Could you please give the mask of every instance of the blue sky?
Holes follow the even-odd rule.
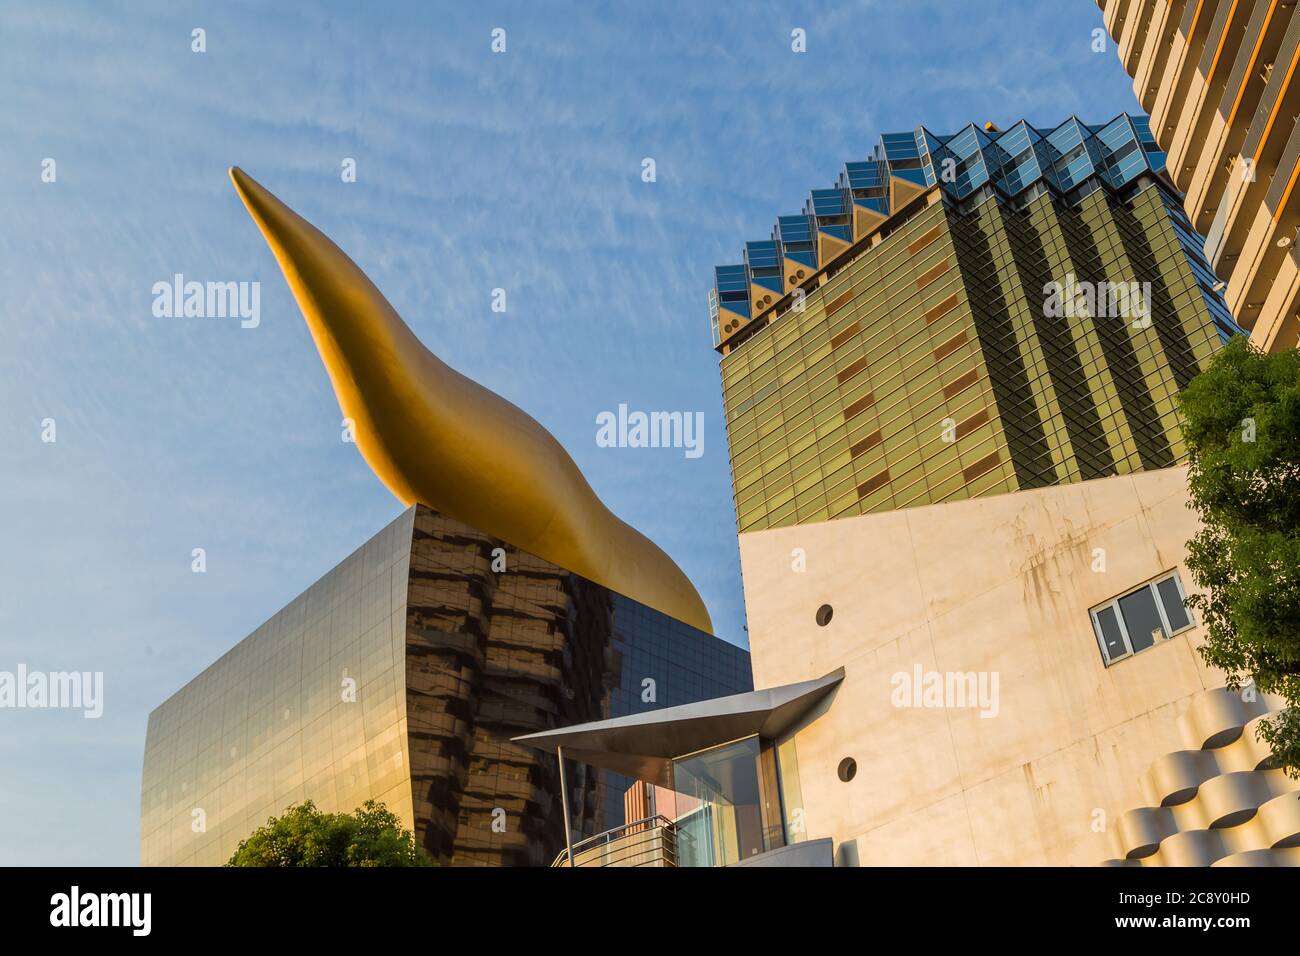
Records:
[[[0,863],[136,864],[140,770],[147,713],[394,517],[401,508],[339,434],[339,410],[318,356],[275,262],[232,189],[225,169],[238,164],[327,233],[362,266],[426,344],[445,361],[523,407],[562,441],[608,506],[667,550],[698,585],[722,638],[744,645],[744,616],[716,355],[711,349],[706,297],[715,264],[737,261],[744,240],[766,238],[777,215],[798,212],[809,190],[831,185],[844,161],[864,158],[879,134],[925,126],[947,133],[973,121],[1057,123],[1072,114],[1096,123],[1137,106],[1113,48],[1089,49],[1101,15],[1090,0],[1006,2],[492,4],[377,3],[0,3],[0,285],[9,297],[0,346],[0,669],[104,671],[105,711],[98,721],[67,711],[0,710]],[[261,326],[242,330],[237,320],[154,318],[151,286],[179,272],[191,279],[261,282]],[[597,448],[595,415],[618,408],[704,412],[705,454],[688,460],[680,450]],[[191,550],[206,549],[208,573],[191,573]],[[507,313],[491,311],[492,289],[507,289]],[[793,28],[807,30],[807,53],[791,52]],[[343,158],[357,160],[357,183],[340,180]],[[191,52],[193,28],[206,30],[207,53]],[[641,181],[643,158],[656,160],[657,182]],[[43,159],[56,160],[57,182],[41,182]],[[506,30],[506,53],[489,49],[495,27]],[[56,420],[57,442],[41,441],[45,418]]]

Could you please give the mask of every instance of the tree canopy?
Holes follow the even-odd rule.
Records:
[[[370,800],[351,814],[320,812],[309,799],[271,819],[241,843],[226,865],[246,867],[397,867],[434,865],[422,848],[416,845],[412,832],[401,827],[401,821],[382,804]]]
[[[1204,527],[1189,544],[1188,568],[1205,593],[1191,596],[1187,604],[1200,612],[1208,637],[1200,652],[1206,663],[1225,671],[1229,688],[1238,689],[1252,684],[1257,691],[1282,696],[1290,709],[1262,722],[1260,736],[1272,746],[1274,760],[1292,776],[1300,776],[1300,351],[1261,354],[1244,336],[1233,339],[1182,393],[1181,402],[1190,457],[1189,480],[1192,503]]]

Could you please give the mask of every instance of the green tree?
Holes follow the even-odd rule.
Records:
[[[1200,652],[1205,662],[1226,672],[1228,686],[1236,690],[1251,682],[1258,691],[1282,696],[1289,709],[1261,723],[1260,737],[1271,745],[1274,759],[1292,777],[1300,777],[1300,351],[1262,354],[1242,336],[1231,341],[1180,396],[1190,457],[1190,493],[1203,528],[1189,544],[1188,566],[1204,594],[1192,596],[1187,603],[1200,612],[1208,637]]]
[[[272,818],[241,843],[226,865],[248,867],[380,867],[434,866],[422,848],[416,845],[412,832],[401,827],[401,821],[382,804],[370,800],[351,814],[323,813],[309,800],[291,807],[280,816]]]

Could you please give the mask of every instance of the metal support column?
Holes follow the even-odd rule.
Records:
[[[563,746],[557,746],[557,758],[559,762],[559,773],[567,853],[570,867],[575,867],[568,795],[568,788],[564,761]]]

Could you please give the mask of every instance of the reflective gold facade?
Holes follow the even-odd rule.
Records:
[[[953,204],[936,185],[919,210],[896,217],[877,241],[822,274],[800,310],[789,308],[768,317],[761,328],[726,349],[721,368],[739,531],[747,532],[1172,466],[1185,459],[1175,397],[1233,331],[1185,218],[1168,189],[1149,173],[1118,191],[1086,183],[1066,198],[1043,186],[1012,202],[995,192]],[[1072,289],[1137,283],[1149,305],[1149,321],[1133,309],[1051,309],[1048,288],[1054,282],[1068,299]]]
[[[613,659],[613,604],[608,591],[528,554],[509,549],[492,555],[498,542],[427,510],[417,509],[413,536],[406,636],[407,678],[406,699],[411,748],[411,776],[416,826],[423,845],[438,859],[461,865],[545,865],[565,842],[556,766],[508,740],[516,727],[527,724],[591,720],[605,716],[607,671]],[[570,807],[575,830],[586,833],[602,829],[605,792],[589,769],[581,766],[570,778]],[[508,574],[492,571],[493,559],[505,564]]]
[[[1206,252],[1216,272],[1227,282],[1225,300],[1238,322],[1251,331],[1253,343],[1272,352],[1296,346],[1300,330],[1300,257],[1296,243],[1300,206],[1293,195],[1300,173],[1300,129],[1294,121],[1300,110],[1300,15],[1293,0],[1097,0],[1126,71],[1133,77],[1135,95],[1151,116],[1151,131],[1168,154],[1168,172],[1185,195],[1185,208],[1197,231],[1206,236]]]
[[[565,844],[555,758],[509,742],[521,733],[751,689],[747,653],[521,550],[418,505],[405,513],[150,715],[143,772],[141,860],[146,865],[216,865],[224,862],[242,838],[293,803],[312,798],[322,810],[349,812],[371,797],[392,809],[436,860],[450,865],[547,865]],[[575,832],[589,835],[621,821],[623,778],[570,763],[570,811]]]
[[[149,714],[142,785],[141,856],[142,865],[221,865],[244,837],[290,805],[310,797],[321,810],[350,812],[370,797],[383,801],[409,828],[413,824],[405,692],[405,626],[413,510],[409,510]]]

